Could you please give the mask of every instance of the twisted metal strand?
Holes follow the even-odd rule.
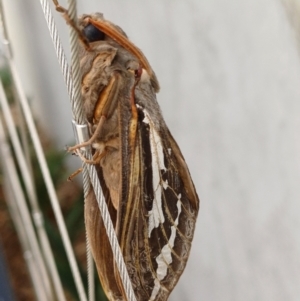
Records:
[[[124,260],[117,238],[115,232],[110,216],[105,199],[103,195],[96,170],[94,166],[86,164],[87,166],[96,197],[97,201],[107,233],[112,249],[113,253],[122,281],[125,292],[128,300],[132,301],[136,301],[136,299],[128,273]]]
[[[71,26],[69,26],[70,41],[71,57],[71,73],[73,81],[74,96],[73,115],[74,120],[78,124],[85,124],[85,120],[83,111],[81,91],[81,80],[82,76],[79,62],[78,47],[78,34],[76,30]],[[86,235],[86,243],[87,261],[88,295],[89,301],[94,301],[95,299],[94,276],[93,259],[91,255],[90,246],[88,241],[87,232]],[[77,25],[77,16],[76,1],[68,0],[68,14],[71,20]],[[86,167],[86,163],[83,163],[83,184],[84,196],[86,197],[90,188],[90,181]],[[89,151],[87,148],[82,154],[87,155]]]
[[[94,165],[84,164],[88,169],[90,178],[95,192],[98,204],[100,209],[111,246],[124,288],[128,300],[132,301],[136,301],[132,286],[122,254],[118,242],[113,226],[103,194]],[[77,102],[81,102],[81,98],[74,95],[79,95],[74,90],[73,82],[72,82],[70,74],[65,74],[64,72],[70,73],[65,58],[65,56],[60,53],[60,48],[62,50],[55,25],[50,9],[45,11],[43,7],[51,36],[55,45],[55,49],[57,49],[58,58],[62,68],[67,86],[70,84],[68,90],[70,97],[72,112],[75,120],[80,120],[82,114],[83,116],[82,103],[77,105]],[[77,51],[77,44],[72,42],[74,49],[71,48],[71,52]],[[69,13],[74,13],[77,9],[69,7]],[[76,70],[72,70],[78,78],[76,67],[71,66]],[[80,92],[80,82],[76,79],[78,87]],[[71,1],[69,5],[76,5],[75,1]],[[91,159],[91,155],[87,154],[87,157]],[[87,182],[86,176],[84,171],[84,178]],[[85,189],[85,194],[88,192]]]
[[[69,26],[70,34],[70,38],[71,60],[71,76],[73,80],[74,97],[73,102],[74,100],[74,108],[73,112],[75,121],[79,124],[85,124],[84,112],[83,110],[81,98],[81,71],[79,63],[78,54],[78,34],[76,30],[71,26]],[[68,14],[71,20],[77,25],[77,17],[76,0],[68,0]]]
[[[59,64],[61,67],[62,72],[70,99],[70,101],[72,108],[72,112],[75,112],[75,108],[72,107],[75,103],[75,98],[73,86],[73,81],[71,75],[66,57],[59,37],[58,31],[53,18],[49,4],[47,0],[40,0],[40,1],[48,27],[53,43],[56,53]]]
[[[30,164],[23,152],[19,137],[16,130],[3,87],[0,83],[2,109],[6,112],[4,115],[12,142],[13,147],[16,152],[16,159],[18,163],[28,196],[31,207],[31,213],[34,223],[40,244],[35,244],[38,248],[37,251],[34,251],[32,259],[39,267],[41,275],[31,268],[30,270],[35,274],[30,276],[33,278],[39,278],[38,282],[45,282],[45,284],[48,289],[44,295],[50,300],[54,299],[53,292],[53,288],[56,294],[57,300],[61,301],[65,300],[61,282],[58,273],[48,237],[45,230],[43,216],[38,203],[32,175],[30,171]],[[16,89],[16,94],[18,101],[18,105],[21,105],[24,115],[26,110],[26,97],[20,82],[15,68],[13,55],[9,39],[2,2],[1,0],[0,3],[1,29],[5,46],[6,46],[6,56],[11,73]],[[52,288],[49,277],[49,273],[51,275],[53,283],[52,282],[53,287]],[[39,291],[43,288],[40,284],[39,287],[34,288]],[[30,235],[30,230],[26,230],[27,235]],[[27,223],[24,224],[24,229],[27,229]],[[23,199],[16,199],[19,203]],[[43,253],[43,254],[40,253],[40,245]],[[12,185],[17,186],[17,183],[12,183]],[[33,118],[27,114],[27,118]],[[46,267],[43,260],[44,257],[46,264]],[[29,123],[34,123],[32,119]],[[30,134],[34,137],[34,132]],[[23,229],[22,233],[26,232]],[[16,191],[18,190],[16,186]]]
[[[0,118],[0,146],[1,162],[3,170],[5,182],[3,187],[7,201],[8,207],[18,235],[23,251],[24,258],[26,262],[35,292],[39,300],[44,301],[50,301],[51,299],[49,289],[49,283],[45,283],[45,278],[44,280],[45,273],[41,270],[42,258],[37,237],[31,219],[29,210],[26,204],[26,199],[23,190],[21,186],[20,179],[17,173],[17,169],[11,151],[10,147],[6,139],[3,125]]]
[[[50,8],[48,1],[44,0],[40,0],[40,1],[44,14],[50,33],[62,71],[65,81],[70,99],[71,104],[72,108],[72,113],[76,109],[73,107],[75,103],[75,99],[73,83],[66,58],[63,50],[61,44],[56,26]],[[75,283],[81,301],[86,301],[87,299],[77,264],[75,258],[67,232],[61,213],[60,209],[58,209],[58,203],[52,205],[54,210],[62,237],[68,257],[70,264]]]

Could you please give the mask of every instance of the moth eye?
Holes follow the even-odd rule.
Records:
[[[83,32],[88,41],[91,42],[99,41],[104,40],[105,36],[105,34],[94,26],[95,25],[89,24],[83,29]]]

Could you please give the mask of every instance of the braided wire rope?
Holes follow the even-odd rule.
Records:
[[[22,151],[24,147],[20,142],[9,106],[2,84],[0,82],[1,105],[9,134],[12,142],[12,145],[16,153],[16,159],[20,169],[31,208],[31,212],[27,209],[27,205],[24,196],[23,191],[19,189],[17,178],[11,175],[15,167],[10,163],[7,173],[11,182],[10,184],[14,193],[7,194],[8,198],[8,202],[15,202],[16,204],[8,204],[9,206],[17,208],[20,212],[18,220],[23,220],[26,208],[29,216],[31,215],[36,229],[35,233],[30,217],[23,221],[23,229],[18,230],[20,240],[24,242],[28,241],[29,244],[23,243],[25,252],[24,256],[28,265],[35,289],[36,293],[39,297],[39,300],[53,300],[53,288],[55,292],[57,300],[62,301],[66,300],[56,266],[53,253],[45,229],[43,215],[38,204],[36,193],[30,168],[30,163]],[[17,70],[15,66],[14,59],[8,34],[2,2],[0,0],[0,24],[3,41],[6,52],[6,57],[15,88],[17,100],[17,104],[21,105],[39,161],[46,161],[38,138],[37,132]],[[51,177],[46,175],[45,181],[51,201],[55,202],[51,185]],[[22,221],[16,221],[15,217],[16,228],[22,226]],[[46,164],[41,164],[43,173],[47,170]],[[51,285],[48,273],[49,272],[53,282]],[[46,268],[44,261],[47,263],[48,272]],[[18,212],[14,209],[13,212]],[[41,254],[40,245],[42,250]],[[7,164],[2,165],[7,166]]]
[[[20,142],[14,123],[13,119],[3,87],[2,82],[0,86],[1,104],[4,116],[13,147],[16,153],[16,159],[20,168],[21,175],[24,180],[24,184],[29,200],[31,207],[31,212],[38,237],[44,257],[43,258],[38,244],[36,243],[32,244],[32,248],[34,252],[34,261],[37,262],[40,272],[35,271],[35,275],[41,273],[39,281],[45,282],[45,289],[46,287],[45,294],[49,300],[54,299],[50,287],[50,280],[43,261],[44,258],[53,281],[53,287],[58,301],[64,301],[66,300],[64,295],[62,286],[55,263],[54,257],[47,234],[45,228],[43,215],[38,204],[37,197],[31,172],[30,171],[30,163],[22,151],[23,148]],[[6,44],[6,56],[8,60],[12,60],[13,56],[7,31],[2,1],[0,1],[0,24],[5,46]],[[30,229],[30,225],[28,222],[23,224],[28,236],[35,232]],[[17,202],[16,207],[20,208],[23,198],[19,199],[15,197],[15,202]],[[41,286],[38,289],[36,284],[35,289],[40,296]]]
[[[14,158],[13,158],[10,146],[7,139],[3,123],[0,116],[0,143],[1,165],[3,172],[3,188],[10,215],[15,227],[23,252],[23,256],[28,268],[34,290],[38,300],[45,301],[49,301],[51,300],[48,289],[45,286],[45,280],[42,275],[39,263],[37,259],[40,256],[36,253],[39,252],[38,242],[31,219],[29,209],[26,204],[26,198],[23,190],[21,184]],[[3,95],[0,95],[2,101]]]
[[[115,260],[123,285],[128,300],[132,301],[136,301],[136,299],[128,273],[124,260],[109,213],[102,191],[96,171],[94,166],[89,164],[84,164],[84,169],[88,170],[90,180],[94,190],[98,204],[107,233]],[[78,109],[83,104],[77,104],[81,101],[81,97],[75,97],[76,93],[74,89],[74,85],[66,59],[64,55],[58,34],[48,2],[45,0],[41,0],[41,2],[50,33],[57,53],[58,60],[64,76],[70,98],[72,111],[75,121],[80,119],[83,112],[82,108]],[[71,5],[76,5],[76,1],[69,1],[69,13],[73,13],[77,11]],[[77,49],[77,44],[72,42],[71,53]],[[77,77],[80,72],[72,66],[72,72],[74,72]],[[84,181],[87,181],[86,174],[84,171]],[[88,159],[92,159],[90,154],[86,154]],[[75,136],[79,137],[79,135],[75,133]],[[81,113],[77,110],[82,110]],[[78,84],[80,88],[80,82]]]
[[[78,58],[78,35],[72,26],[69,26],[70,43],[71,55],[71,67],[73,84],[74,94],[74,104],[73,119],[74,131],[77,129],[76,124],[85,125],[85,120],[83,112],[81,92],[81,78],[82,76]],[[95,301],[94,273],[94,265],[89,243],[88,238],[86,232],[86,243],[87,263],[88,295],[89,301]],[[86,198],[90,188],[90,180],[87,168],[85,163],[83,161],[83,183],[84,197]],[[68,13],[71,19],[77,24],[77,12],[76,1],[68,0]],[[86,157],[89,153],[89,149],[85,148],[82,152]],[[88,138],[87,126],[85,133],[86,133],[85,138]],[[78,134],[75,131],[75,136]]]
[[[42,8],[48,27],[50,34],[54,44],[58,60],[61,67],[67,88],[69,96],[71,100],[71,105],[75,104],[74,98],[75,98],[72,78],[69,69],[67,61],[62,47],[60,41],[57,29],[55,25],[54,21],[48,1],[44,0],[40,0]],[[60,228],[64,245],[66,250],[67,256],[70,263],[71,269],[74,279],[77,290],[81,301],[86,301],[87,299],[86,295],[80,275],[78,267],[71,244],[64,225],[64,227]],[[72,113],[75,109],[72,106]]]
[[[5,29],[4,31],[4,42],[7,46],[8,52],[7,57],[9,66],[16,90],[22,109],[29,131],[37,157],[45,183],[53,210],[63,242],[67,255],[75,282],[76,287],[81,301],[85,301],[87,300],[73,250],[60,207],[59,203],[52,180],[50,174],[45,157],[31,111],[18,73],[14,61],[14,59],[10,50],[9,41],[7,36],[5,36]],[[62,297],[63,290],[56,285],[59,281],[58,274],[54,275],[51,266],[49,268],[51,273],[58,300],[65,300],[64,294]],[[33,217],[36,222],[42,222],[41,215],[34,214]],[[48,260],[49,253],[45,252],[45,256]],[[48,300],[54,300],[50,296]],[[1,19],[3,25],[4,24],[3,19]],[[64,55],[62,51],[60,55]],[[39,229],[39,225],[37,225],[37,229]],[[44,276],[40,276],[41,280]],[[41,240],[43,244],[43,239],[41,239]]]
[[[62,287],[55,264],[54,258],[44,225],[43,215],[39,207],[34,189],[31,184],[33,180],[27,167],[26,162],[14,123],[13,117],[8,104],[8,101],[5,94],[2,83],[0,83],[0,101],[4,117],[14,150],[16,154],[16,160],[20,168],[21,175],[24,180],[25,188],[29,197],[31,208],[31,212],[35,226],[37,230],[37,234],[40,241],[46,262],[53,280],[54,287],[58,300],[65,300]],[[32,247],[35,259],[40,269],[40,281],[45,282],[46,293],[49,297],[48,300],[54,299],[53,298],[50,287],[50,280],[46,270],[41,252],[38,244],[33,241]],[[24,226],[29,237],[35,236],[34,232],[31,227],[31,223],[25,222]],[[21,201],[25,198],[21,198],[21,200],[17,199],[19,206],[17,207],[21,208]]]

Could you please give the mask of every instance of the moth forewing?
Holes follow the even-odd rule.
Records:
[[[142,164],[141,179],[147,179],[147,183],[140,183],[142,204],[139,210],[144,212],[139,215],[144,217],[136,229],[147,229],[143,233],[143,237],[137,232],[133,241],[137,242],[134,244],[136,252],[137,246],[140,254],[136,259],[134,256],[134,249],[130,262],[133,267],[137,266],[143,271],[139,276],[140,280],[136,286],[136,293],[143,300],[166,300],[166,299],[176,284],[186,264],[189,252],[194,229],[194,224],[197,214],[198,206],[193,207],[192,202],[188,198],[184,184],[179,173],[176,156],[177,148],[172,149],[168,139],[167,139],[169,132],[162,120],[159,131],[156,127],[153,120],[146,109],[137,104],[139,111],[139,127],[140,133],[139,137],[140,141],[139,145],[144,147],[140,151]],[[146,283],[144,289],[140,285]],[[187,189],[194,189],[193,185]],[[123,235],[126,236],[126,231],[123,231]],[[138,278],[135,274],[132,279]],[[131,267],[131,272],[135,269]]]
[[[82,93],[86,118],[89,123],[92,137],[88,143],[92,145],[99,178],[111,216],[137,300],[166,300],[176,284],[185,267],[189,254],[199,207],[199,200],[185,162],[179,148],[170,133],[163,119],[155,94],[160,88],[154,72],[143,54],[127,37],[121,28],[104,19],[101,13],[92,15],[85,15],[79,19],[80,40],[82,41],[81,60],[82,76]],[[92,188],[86,199],[85,206],[86,229],[102,286],[109,300],[127,300],[114,261],[112,253]],[[73,149],[81,147],[77,145]]]

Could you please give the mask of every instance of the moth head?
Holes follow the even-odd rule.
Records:
[[[95,13],[95,14],[88,15],[84,15],[79,18],[79,26],[83,35],[89,43],[95,42],[98,41],[107,41],[112,40],[111,37],[110,37],[101,30],[94,25],[95,23],[100,22],[108,27],[114,28],[116,30],[121,34],[127,38],[127,36],[125,32],[118,26],[114,24],[109,21],[104,19],[103,14],[99,13]]]
[[[123,48],[129,53],[137,58],[140,63],[142,67],[150,78],[150,82],[155,92],[159,92],[159,83],[153,70],[150,65],[148,61],[140,49],[133,44],[127,37],[124,31],[118,26],[104,19],[103,15],[100,13],[96,13],[91,15],[83,15],[79,20],[79,27],[82,34],[81,40],[84,42],[85,47],[87,51],[93,50],[92,43],[100,41],[106,41],[113,45],[117,44]]]
[[[101,41],[105,39],[105,34],[93,25],[94,24],[88,23],[83,29],[83,33],[86,38],[88,41],[89,42]]]

